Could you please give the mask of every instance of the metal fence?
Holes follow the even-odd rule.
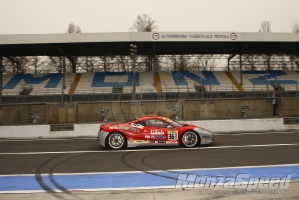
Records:
[[[2,96],[2,104],[12,104],[21,103],[19,104],[28,103],[57,103],[80,102],[86,102],[109,101],[130,101],[133,97],[132,93],[104,93],[100,94],[92,94],[58,95],[24,95],[6,96]],[[223,91],[196,92],[172,92],[150,93],[136,93],[135,98],[137,100],[143,101],[152,100],[193,100],[223,98],[260,98],[271,97],[272,91],[245,91],[241,92]],[[299,97],[298,91],[290,91],[280,90],[282,97]]]

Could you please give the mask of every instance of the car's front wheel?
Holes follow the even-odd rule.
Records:
[[[188,131],[184,133],[183,134],[181,138],[181,144],[186,147],[191,148],[197,145],[199,140],[199,138],[198,134],[192,131]]]
[[[110,133],[107,138],[107,143],[110,148],[116,150],[124,148],[126,143],[126,139],[124,135],[122,133],[116,132],[112,132],[114,133]]]

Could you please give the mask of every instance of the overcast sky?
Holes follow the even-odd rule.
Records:
[[[145,13],[155,20],[159,32],[258,32],[263,21],[269,21],[273,32],[292,32],[292,26],[299,23],[299,0],[0,0],[0,34],[42,34],[65,33],[70,23],[73,23],[80,27],[82,33],[109,32],[128,32],[138,15]]]

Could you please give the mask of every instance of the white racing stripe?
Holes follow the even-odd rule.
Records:
[[[171,151],[186,150],[184,151],[191,150],[196,150],[215,149],[234,148],[245,148],[264,147],[284,146],[298,146],[299,144],[299,143],[294,143],[292,144],[273,144],[257,145],[253,145],[233,146],[223,146],[207,147],[187,148],[179,148],[159,149],[134,149],[120,150],[116,150],[96,151],[72,151],[52,152],[31,152],[11,153],[0,153],[0,155],[29,155],[48,154],[65,154],[94,153],[114,153],[133,152],[137,152],[156,151]]]

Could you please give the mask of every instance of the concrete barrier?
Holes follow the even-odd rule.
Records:
[[[284,122],[283,118],[266,118],[262,119],[239,119],[233,120],[235,119],[229,120],[215,120],[193,121],[187,121],[190,123],[207,129],[212,131],[216,133],[225,133],[246,132],[255,132],[276,131],[284,131],[299,130],[299,124],[284,124]]]
[[[265,119],[249,119],[227,120],[212,120],[190,121],[186,121],[186,123],[190,123],[207,129],[217,133],[259,132],[272,131],[286,131],[299,130],[299,124],[283,124],[283,118],[267,118]],[[0,126],[0,138],[11,139],[18,139],[41,138],[59,138],[82,137],[97,137],[97,133],[99,129],[100,123],[98,124],[74,124],[74,130],[62,131],[51,131],[50,125],[36,125],[14,126]]]
[[[40,138],[59,138],[80,137],[96,137],[99,129],[100,124],[74,124],[74,130],[70,131],[51,131],[50,126],[51,125],[35,125],[13,126],[0,126],[0,138],[13,139],[11,138],[18,139]]]

